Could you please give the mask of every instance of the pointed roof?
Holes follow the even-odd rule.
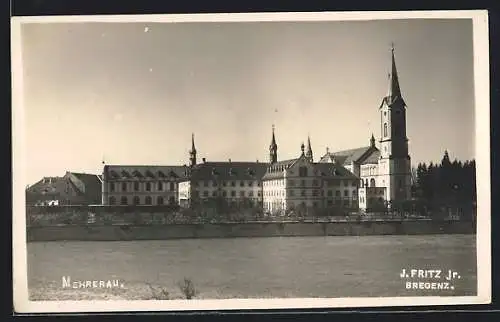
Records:
[[[270,146],[271,150],[272,149],[277,147],[275,136],[275,127],[273,123],[272,128],[272,138]]]
[[[395,61],[394,50],[394,45],[392,45],[391,52],[391,61],[392,65],[391,67],[391,71],[389,75],[389,82],[388,91],[386,96],[383,100],[389,105],[394,104],[397,100],[401,100],[403,103],[403,105],[406,105],[402,97],[397,70]]]
[[[194,133],[192,133],[192,145],[191,152],[194,153],[196,152],[195,144],[194,139]]]

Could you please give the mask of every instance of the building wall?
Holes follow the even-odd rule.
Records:
[[[108,205],[116,204],[117,205],[157,205],[174,203],[178,203],[178,182],[171,179],[161,180],[156,179],[128,180],[107,180],[103,181],[103,204]]]
[[[195,200],[202,201],[206,201],[217,198],[222,198],[229,203],[239,203],[245,201],[249,201],[256,205],[262,205],[262,182],[259,180],[202,180],[198,181],[189,181],[181,183],[180,194],[179,199],[185,207],[189,205]]]
[[[380,177],[380,171],[379,166],[376,162],[376,164],[364,164],[360,166],[360,174],[359,176],[363,183],[359,186],[366,187],[384,186],[382,182],[379,177]]]
[[[336,206],[349,207],[358,207],[357,191],[359,183],[357,178],[335,177],[324,177],[316,170],[312,164],[305,160],[299,160],[296,164],[280,173],[275,174],[276,178],[263,180],[263,193],[264,197],[263,204],[264,209],[269,212],[280,212],[284,210],[288,211],[302,207],[309,208],[324,208]]]
[[[387,190],[383,187],[364,187],[358,189],[359,195],[359,208],[365,210],[369,208],[371,209],[379,207],[380,208],[384,206],[386,198],[387,198],[386,194]]]

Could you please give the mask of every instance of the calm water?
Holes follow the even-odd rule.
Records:
[[[28,244],[28,265],[29,285],[32,299],[62,299],[73,296],[83,290],[72,290],[71,295],[62,289],[62,276],[70,276],[74,280],[95,279],[99,280],[120,279],[125,285],[119,296],[130,299],[147,299],[147,284],[165,287],[175,293],[178,288],[177,283],[187,277],[193,281],[201,298],[268,297],[340,297],[440,295],[476,295],[476,262],[475,237],[470,235],[434,235],[430,236],[299,237],[171,240],[161,241],[93,242],[40,242]],[[399,275],[402,268],[456,270],[462,277],[454,283],[454,290],[408,290]],[[110,290],[99,290],[101,294]]]

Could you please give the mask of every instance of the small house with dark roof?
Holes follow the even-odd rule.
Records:
[[[44,206],[51,205],[55,206],[60,205],[84,205],[101,204],[102,187],[101,180],[98,175],[93,174],[72,172],[68,171],[63,177],[45,177],[33,185],[27,188],[26,193],[26,200],[27,204]]]

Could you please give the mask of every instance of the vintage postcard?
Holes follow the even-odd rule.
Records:
[[[488,15],[486,11],[417,11],[413,12],[354,12],[21,17],[12,17],[13,125],[13,257],[15,311],[21,313],[321,308],[483,304],[491,301]]]

